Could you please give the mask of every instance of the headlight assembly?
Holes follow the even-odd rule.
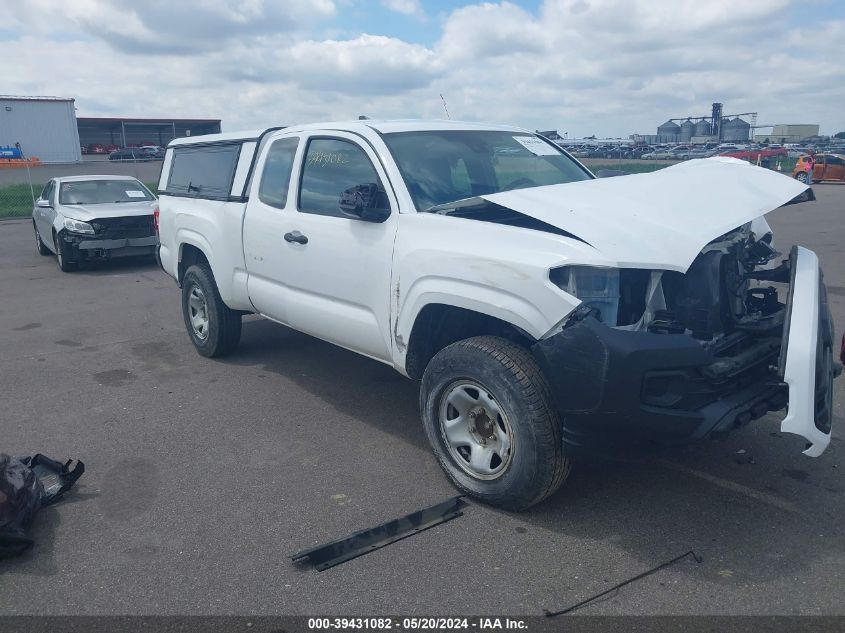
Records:
[[[551,269],[549,276],[551,281],[564,291],[578,298],[586,305],[598,311],[598,319],[611,326],[617,325],[620,291],[620,269],[583,266],[565,266],[559,268]]]
[[[85,234],[94,234],[95,232],[92,226],[88,223],[70,218],[64,218],[64,225],[65,229],[71,232]]]

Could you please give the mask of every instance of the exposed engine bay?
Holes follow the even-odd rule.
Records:
[[[620,272],[620,292],[616,326],[633,330],[645,330],[655,333],[686,333],[699,340],[710,341],[739,332],[762,336],[779,336],[783,323],[785,304],[779,301],[778,289],[772,285],[761,286],[760,280],[788,281],[788,271],[760,270],[781,255],[771,246],[771,233],[758,240],[748,224],[711,242],[694,261],[686,273],[625,269]]]

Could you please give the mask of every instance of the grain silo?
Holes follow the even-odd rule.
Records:
[[[710,123],[706,119],[702,119],[695,124],[694,136],[699,137],[705,137],[710,136],[711,132]]]
[[[684,143],[688,143],[695,134],[695,124],[688,119],[681,124],[679,130],[679,138],[680,142]]]
[[[749,138],[750,128],[750,124],[738,117],[733,119],[724,120],[722,126],[722,138],[724,141],[737,142],[747,141]]]
[[[670,120],[669,120],[657,128],[658,143],[672,143],[677,142],[680,135],[680,126]]]
[[[738,141],[745,141],[749,140],[751,128],[751,124],[738,117],[734,119],[737,138],[735,139]]]

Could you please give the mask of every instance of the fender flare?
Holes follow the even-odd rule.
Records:
[[[536,306],[523,297],[500,288],[457,279],[435,278],[430,277],[417,279],[396,309],[393,333],[396,366],[404,368],[408,342],[419,315],[426,306],[434,304],[446,305],[469,310],[499,319],[516,327],[538,340],[562,318],[563,312],[567,313],[576,306],[556,314],[554,319],[550,319]]]
[[[203,235],[195,231],[188,229],[179,229],[176,235],[176,242],[178,245],[177,264],[180,266],[183,258],[184,246],[189,245],[195,247],[204,255],[217,279],[214,260],[210,255],[213,251],[210,244]]]

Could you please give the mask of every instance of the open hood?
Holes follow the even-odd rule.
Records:
[[[87,222],[95,219],[152,215],[156,204],[155,199],[135,202],[61,205],[61,213],[67,217]]]
[[[522,189],[481,196],[485,200],[512,210],[563,230],[586,242],[619,267],[656,268],[685,272],[706,244],[720,236],[785,204],[806,190],[808,186],[782,174],[731,158],[716,158],[693,160],[650,173]]]

